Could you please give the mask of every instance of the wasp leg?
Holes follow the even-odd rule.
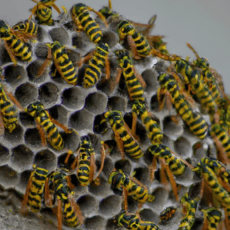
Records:
[[[50,63],[52,59],[52,53],[51,48],[48,48],[48,54],[46,59],[43,63],[41,67],[39,68],[37,73],[37,77],[39,77],[43,74],[44,74],[45,71],[47,67]]]
[[[122,186],[123,188],[123,195],[124,209],[127,214],[128,214],[128,198],[127,200],[128,195],[126,190],[124,186]]]
[[[10,99],[19,109],[24,110],[24,109],[16,98],[15,98],[13,94],[9,92],[4,88],[4,92],[5,91],[7,95]]]
[[[58,6],[54,3],[53,5],[52,5],[55,10],[60,14],[61,14],[61,12]]]
[[[50,194],[49,187],[49,178],[46,178],[45,185],[45,205],[48,207],[52,207],[53,206],[52,199],[52,195]]]
[[[120,137],[118,133],[115,132],[115,139],[117,143],[117,145],[119,149],[119,151],[121,152],[121,156],[123,160],[125,158],[124,149],[123,142]]]
[[[72,133],[72,130],[69,129],[64,125],[53,118],[49,115],[50,120],[56,125],[63,129],[66,133]]]
[[[81,67],[83,63],[85,63],[93,57],[93,55],[94,51],[91,52],[86,56],[84,58],[80,58],[82,59],[78,62],[78,67],[80,68]]]
[[[78,154],[74,161],[71,165],[71,169],[75,169],[78,165],[79,159],[79,153],[80,149],[78,149],[77,154]]]
[[[79,205],[74,201],[73,197],[72,195],[70,199],[69,197],[69,201],[72,207],[74,208],[75,214],[77,216],[79,223],[79,225],[82,225],[84,222],[84,218],[80,209]]]
[[[58,228],[58,230],[62,230],[62,202],[59,198],[58,200],[57,213]]]
[[[0,135],[4,135],[5,131],[4,123],[2,113],[0,113]]]
[[[108,80],[110,79],[110,65],[108,57],[105,59],[105,70],[106,76],[105,74],[105,79]]]
[[[4,45],[11,59],[15,66],[16,65],[17,65],[16,57],[15,56],[8,45],[6,41],[5,40]]]
[[[138,72],[134,66],[133,68],[133,72],[134,70],[135,75],[140,82],[143,88],[145,88],[147,86],[144,80],[140,74]]]
[[[122,69],[118,68],[117,71],[117,75],[115,81],[111,83],[110,88],[111,91],[113,91],[116,85],[119,83],[122,72]]]
[[[36,122],[37,130],[38,128],[41,139],[41,142],[43,146],[47,146],[46,137],[45,133],[41,126]]]

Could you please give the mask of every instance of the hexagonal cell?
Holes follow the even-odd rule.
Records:
[[[128,102],[127,98],[119,96],[113,96],[109,98],[108,103],[108,108],[110,108],[110,110],[117,110],[125,112],[126,111]]]
[[[15,92],[15,96],[18,101],[19,101],[23,108],[24,107],[25,107],[36,100],[38,96],[38,91],[35,85],[34,85],[30,83],[26,83],[24,84],[23,84],[18,87],[17,88]]]
[[[112,195],[102,199],[101,203],[100,201],[99,209],[100,213],[105,217],[111,217],[115,215],[121,210],[122,198],[121,196],[116,195]]]
[[[6,165],[2,165],[4,166],[0,166],[0,183],[5,189],[12,188],[15,186],[19,179],[18,173],[14,170],[8,166]]]
[[[159,111],[159,104],[157,96],[157,94],[156,94],[152,96],[150,102],[150,109],[154,111]]]
[[[108,181],[103,178],[100,178],[100,185],[98,186],[89,185],[89,192],[96,196],[103,197],[104,199],[104,197],[109,195],[111,192],[110,186],[112,186],[108,184]]]
[[[37,40],[40,42],[42,42],[45,38],[46,37],[48,36],[47,32],[42,26],[38,25],[38,29]]]
[[[59,97],[59,91],[58,87],[54,84],[50,82],[44,84],[39,87],[39,99],[40,101],[45,107],[48,106],[54,105],[57,101]]]
[[[68,133],[61,133],[64,143],[64,148],[70,150],[74,151],[79,147],[80,141],[80,137],[77,133],[73,131],[74,132]]]
[[[56,105],[54,106],[48,110],[51,117],[57,121],[64,125],[67,125],[68,117],[68,110],[61,105]]]
[[[48,45],[47,47],[46,43],[38,43],[35,48],[35,55],[39,58],[46,59],[48,55]]]
[[[176,117],[176,122],[171,119],[171,117],[165,117],[163,121],[163,131],[165,135],[169,136],[172,140],[176,140],[177,137],[181,135],[182,135],[183,131],[183,122],[181,118],[180,117]]]
[[[103,42],[108,44],[110,48],[114,47],[119,41],[119,37],[118,34],[112,31],[103,31],[103,36],[102,40]]]
[[[74,64],[80,61],[81,57],[81,54],[74,49],[66,48],[66,53],[67,53],[69,58]]]
[[[106,230],[123,230],[124,228],[123,227],[119,227],[117,224],[117,218],[119,217],[114,217],[109,219],[108,218],[106,226]]]
[[[14,146],[20,143],[23,139],[23,130],[22,126],[18,124],[14,130],[10,133],[7,129],[5,129],[4,136],[4,140],[9,142],[10,144],[10,146]]]
[[[87,50],[88,48],[88,47],[90,40],[88,36],[83,32],[75,32],[72,38],[72,45],[75,49],[76,48],[83,50]]]
[[[99,92],[95,92],[88,95],[85,101],[85,106],[84,108],[91,112],[95,114],[99,114],[105,111],[105,109],[107,105],[108,98],[107,97],[104,93]]]
[[[192,148],[191,144],[186,138],[182,137],[181,137],[179,138],[178,138],[174,144],[174,146],[176,153],[183,157],[184,158],[191,156],[192,152]]]
[[[159,219],[158,215],[151,210],[152,209],[145,209],[147,208],[143,209],[140,211],[140,216],[142,221],[146,221],[155,222],[153,223],[157,224]]]
[[[22,125],[25,126],[35,126],[36,124],[36,123],[33,117],[31,116],[26,112],[20,112],[19,115],[19,119]]]
[[[39,70],[41,69],[43,62],[44,64],[44,59],[43,61],[37,60],[36,60],[32,62],[27,66],[26,70],[28,75],[29,80],[35,83],[40,83],[45,81],[48,75],[49,68],[46,68],[43,74],[39,76],[38,75]]]
[[[129,160],[127,159],[120,159],[122,160],[116,161],[115,166],[115,167],[117,170],[121,169],[125,174],[130,175],[132,167],[132,166]]]
[[[53,28],[53,29],[49,31],[49,35],[50,35],[53,41],[57,41],[61,43],[61,45],[66,45],[70,43],[70,37],[68,33],[64,28],[65,27],[60,27],[56,28]]]
[[[66,89],[63,91],[62,100],[63,105],[64,105],[68,108],[76,110],[83,108],[85,101],[85,93],[83,88],[76,86],[74,87],[73,87]]]
[[[94,216],[90,218],[87,218],[85,221],[85,225],[86,229],[91,230],[102,230],[104,229],[106,224],[106,220],[103,217],[99,216]]]
[[[38,129],[37,128],[33,128],[31,129],[27,129],[24,136],[25,140],[25,143],[29,146],[33,148],[40,148],[42,144],[41,139],[41,137]]]
[[[98,203],[97,199],[90,195],[84,195],[80,197],[77,202],[80,207],[81,212],[82,210],[83,215],[87,217],[93,215],[97,212],[99,204],[99,201]]]
[[[142,168],[136,168],[134,169],[132,174],[135,173],[134,176],[135,178],[143,184],[148,187],[151,185],[150,174],[150,172],[148,168],[146,166],[145,168],[141,167]]]
[[[23,193],[25,193],[28,182],[31,174],[33,170],[31,169],[32,170],[27,170],[23,171],[20,175],[20,179],[19,182],[16,187],[18,188],[16,189]]]
[[[160,74],[160,73],[165,72],[166,72],[169,65],[166,61],[163,60],[159,60],[155,66],[156,71]]]
[[[22,171],[31,168],[33,161],[33,157],[34,157],[33,153],[29,148],[24,145],[20,145],[12,149],[11,161],[10,164],[11,164],[13,168],[18,169],[16,170],[20,172]]]
[[[71,115],[69,122],[69,126],[77,130],[84,130],[84,129],[92,131],[93,130],[93,126],[94,116],[93,114],[84,109],[81,110],[76,112]]]
[[[146,69],[142,74],[142,78],[143,78],[147,86],[146,85],[145,92],[146,92],[150,94],[152,94],[157,91],[157,90],[159,86],[159,84],[157,80],[158,75],[159,75],[155,70],[151,69]]]
[[[36,154],[34,161],[34,165],[35,163],[37,167],[38,166],[46,169],[50,171],[49,172],[53,171],[56,168],[57,164],[57,158],[54,153],[47,149],[43,149],[45,150],[42,150],[37,153]]]
[[[18,65],[17,66],[13,65],[10,65],[6,67],[4,71],[4,77],[5,81],[14,87],[16,87],[21,84],[25,82],[27,79],[27,75],[25,70],[22,66]]]
[[[0,145],[0,165],[4,165],[5,164],[9,161],[10,157],[9,149],[8,149],[4,146],[1,144]]]
[[[66,152],[62,154],[58,157],[57,164],[59,168],[65,168],[71,171],[72,169],[71,167],[73,163],[76,158],[75,158],[74,154],[72,154],[70,155],[67,163],[65,162],[66,160],[66,158],[68,154],[67,152]]]

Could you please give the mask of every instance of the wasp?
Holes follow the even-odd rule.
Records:
[[[35,120],[38,128],[41,135],[42,143],[46,144],[45,134],[47,136],[48,140],[53,148],[57,150],[59,150],[63,149],[64,145],[63,140],[55,124],[59,126],[66,132],[70,132],[67,127],[66,127],[52,118],[51,117],[44,107],[41,102],[36,102],[29,105],[28,106],[25,110],[30,116],[34,117]]]
[[[176,55],[170,55],[164,54],[151,47],[146,38],[141,34],[137,32],[135,27],[128,21],[126,20],[122,20],[118,25],[118,33],[120,40],[125,40],[123,39],[127,38],[129,43],[132,50],[133,55],[135,59],[139,59],[142,57],[146,57],[150,55],[154,55],[165,60],[171,61],[175,61],[180,59],[181,58]]]
[[[94,178],[94,174],[96,170],[95,165],[95,152],[89,137],[87,136],[82,136],[81,139],[79,154],[78,156],[71,166],[72,168],[76,168],[77,165],[77,177],[79,182],[81,186],[88,186],[93,181],[95,185],[99,185],[99,182],[98,177],[102,170],[104,165],[105,155],[105,150],[103,146],[103,142],[102,141],[101,156],[101,166],[96,176]]]
[[[160,213],[160,218],[161,222],[163,221],[167,221],[171,220],[174,216],[177,209],[178,208],[172,207],[174,206],[170,206],[166,208]]]
[[[112,189],[118,193],[120,194],[124,193],[125,197],[124,196],[125,203],[124,208],[125,206],[125,210],[127,210],[127,199],[126,195],[132,197],[132,199],[136,200],[141,205],[146,202],[151,202],[155,199],[154,195],[149,194],[148,189],[140,182],[133,177],[131,177],[127,176],[121,169],[118,171],[113,171],[110,175],[108,181],[108,183],[112,184]]]
[[[108,79],[109,79],[110,75],[110,67],[108,59],[109,49],[109,47],[107,43],[103,43],[101,42],[96,45],[96,49],[93,52],[86,56],[82,62],[84,62],[89,59],[89,64],[85,71],[84,77],[83,80],[83,87],[85,88],[89,88],[94,86],[98,81],[102,73],[102,69],[105,68],[106,72],[106,74],[105,78]]]
[[[68,54],[66,53],[65,46],[63,46],[57,41],[56,41],[52,43],[46,43],[46,45],[48,48],[48,53],[47,58],[44,62],[43,64],[38,71],[38,76],[41,76],[44,72],[51,59],[53,59],[54,64],[56,69],[64,80],[69,84],[74,85],[78,84],[77,83],[77,73],[76,69],[73,64],[73,63],[69,58]]]
[[[0,38],[4,40],[5,42],[5,47],[11,59],[14,63],[16,66],[17,62],[15,56],[19,58],[23,61],[25,61],[30,62],[32,59],[32,53],[27,43],[25,43],[15,35],[14,34],[9,26],[2,20],[0,20]]]
[[[161,143],[163,139],[163,134],[157,122],[156,117],[151,114],[147,111],[146,106],[143,102],[142,100],[136,100],[132,101],[132,110],[142,121],[145,126],[148,133],[148,136],[150,140],[153,144],[156,143]]]
[[[217,106],[211,92],[206,84],[205,84],[203,75],[202,74],[201,70],[197,69],[193,69],[191,65],[185,60],[181,59],[176,62],[175,67],[177,72],[182,74],[184,78],[186,84],[188,84],[191,89],[193,94],[195,94],[198,99],[203,107],[207,109],[210,114],[215,114],[217,109]]]
[[[62,228],[62,219],[65,224],[69,227],[76,227],[82,224],[83,222],[82,215],[80,210],[78,206],[75,202],[73,196],[73,192],[71,192],[71,187],[73,186],[68,178],[66,174],[66,170],[63,169],[52,172],[49,178],[49,187],[46,187],[47,190],[45,192],[49,195],[47,200],[46,201],[46,205],[47,203],[49,207],[52,202],[50,201],[51,197],[50,194],[52,190],[53,192],[54,197],[57,197],[57,211],[58,225],[58,229],[61,230]]]
[[[57,5],[54,2],[57,0],[40,0],[39,2],[35,0],[31,0],[33,1],[38,4],[31,9],[32,13],[29,19],[31,19],[32,15],[35,15],[37,17],[35,18],[38,22],[38,24],[47,25],[52,26],[50,25],[54,25],[54,22],[52,18],[52,6],[60,15],[61,13],[61,12]]]
[[[191,199],[188,194],[187,192],[181,199],[181,203],[186,207],[186,216],[181,220],[180,225],[178,229],[179,230],[188,230],[192,229],[192,227],[195,221],[195,216],[197,205],[197,200],[195,199]]]
[[[192,111],[192,109],[189,103],[186,99],[186,98],[180,90],[179,86],[177,82],[173,76],[168,74],[161,74],[158,76],[158,80],[160,84],[160,88],[158,90],[157,97],[158,95],[158,100],[161,104],[161,109],[163,104],[162,101],[161,95],[166,93],[169,97],[171,102],[174,106],[177,112],[181,117],[184,122],[188,125],[193,134],[197,136],[201,139],[203,139],[206,137],[208,129],[208,125],[204,118],[197,113]]]
[[[35,165],[33,165],[34,170],[31,174],[29,180],[26,190],[23,200],[21,210],[21,211],[23,214],[26,210],[28,205],[29,206],[31,211],[34,212],[39,212],[41,208],[41,205],[45,187],[45,184],[48,178],[48,170],[45,169],[37,166]]]
[[[79,4],[75,4],[71,9],[71,14],[73,22],[77,25],[79,31],[80,30],[84,30],[84,31],[88,36],[92,42],[97,43],[102,40],[102,34],[101,30],[99,26],[95,21],[96,20],[92,19],[89,13],[89,11],[92,11],[98,15],[105,23],[107,26],[107,24],[103,15],[90,7],[82,3],[77,3]]]
[[[135,140],[133,137],[129,128],[124,121],[122,115],[123,114],[119,111],[113,110],[115,111],[109,111],[104,113],[104,117],[111,126],[114,132],[116,141],[123,158],[124,158],[124,151],[132,160],[137,160],[143,156],[143,153],[139,145]]]
[[[27,20],[18,23],[12,27],[13,32],[17,35],[16,36],[25,42],[27,42],[31,40],[34,42],[36,42],[35,38],[37,37],[38,31],[38,25],[36,25],[36,23],[31,20]]]
[[[230,159],[230,139],[228,134],[225,129],[221,128],[222,127],[218,124],[215,124],[211,126],[211,128],[210,133],[213,138],[216,145],[219,151],[219,153],[224,159],[226,158],[225,156],[227,155],[227,158]]]
[[[202,176],[207,183],[208,185],[211,189],[216,198],[221,204],[221,205],[225,207],[229,207],[230,203],[230,197],[228,193],[222,186],[219,182],[216,175],[215,174],[210,167],[209,167],[202,162],[199,162],[196,166],[196,167],[191,170],[195,172],[196,172]]]
[[[218,224],[219,224],[221,220],[222,214],[218,209],[211,207],[213,208],[204,209],[200,210],[204,213],[204,217],[205,216],[203,229],[216,230],[217,230]]]

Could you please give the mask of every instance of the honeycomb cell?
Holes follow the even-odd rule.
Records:
[[[19,115],[19,119],[21,123],[24,127],[28,127],[29,125],[29,127],[37,125],[36,124],[36,123],[33,117],[31,116],[26,112],[20,112]]]
[[[16,87],[23,83],[27,80],[27,75],[26,71],[22,66],[18,65],[17,66],[13,65],[10,65],[6,67],[4,71],[4,77],[5,81],[11,85],[11,86]]]
[[[121,196],[116,195],[112,195],[105,198],[100,202],[99,209],[100,214],[105,217],[111,217],[117,214],[121,210],[122,198]]]
[[[128,101],[127,98],[126,98],[119,96],[111,96],[110,98],[109,96],[108,104],[108,108],[110,108],[110,110],[117,110],[125,112],[127,108]]]
[[[24,145],[20,145],[12,149],[12,153],[10,163],[11,166],[19,172],[21,172],[27,169],[31,168],[33,161],[34,156],[32,151],[27,147]]]
[[[103,42],[108,44],[110,48],[112,48],[119,42],[119,38],[118,34],[112,31],[105,31],[103,32],[103,36],[102,40]]]
[[[140,211],[140,216],[142,221],[146,221],[155,222],[153,223],[157,224],[159,220],[158,214],[157,216],[157,213],[155,213],[150,209],[145,208]]]
[[[104,174],[106,176],[110,174],[114,167],[113,161],[111,157],[106,157],[104,162],[104,166],[102,171]]]
[[[35,55],[39,58],[46,59],[48,55],[48,48],[46,44],[44,43],[38,43],[35,48]]]
[[[22,143],[23,137],[23,133],[24,131],[21,125],[18,124],[14,130],[10,133],[6,128],[5,130],[4,137],[4,141],[7,141],[10,145],[11,147],[14,146],[18,145],[21,141]]]
[[[49,109],[49,113],[52,118],[64,125],[67,125],[68,117],[68,110],[66,108],[61,105],[56,105],[50,108]]]
[[[166,61],[163,60],[159,60],[155,66],[155,70],[160,74],[161,73],[167,71],[167,69],[169,65]]]
[[[99,186],[95,186],[91,185],[89,187],[89,192],[96,196],[103,197],[107,196],[109,195],[111,191],[110,186],[108,183],[108,181],[103,178],[100,178],[100,184]]]
[[[78,134],[74,131],[70,133],[61,133],[62,139],[63,137],[64,144],[64,148],[69,150],[73,150],[73,151],[77,149],[79,147],[80,143],[80,138],[79,134]]]
[[[154,111],[159,111],[159,104],[157,96],[157,94],[156,94],[152,96],[150,102],[150,109]]]
[[[85,97],[86,97],[84,89],[80,87],[76,86],[75,87],[69,88],[64,90],[62,96],[62,104],[68,108],[70,109],[79,110],[83,108],[85,101]]]
[[[81,110],[76,112],[71,115],[69,122],[69,126],[77,130],[77,131],[86,130],[90,130],[88,131],[92,132],[93,128],[94,115],[86,110],[84,109]]]
[[[53,41],[57,41],[61,43],[61,45],[66,45],[70,43],[70,37],[68,33],[64,28],[65,27],[57,27],[59,28],[55,28],[49,31],[49,35],[50,35]]]
[[[107,220],[106,229],[107,230],[123,230],[124,228],[117,225],[117,220],[118,216],[111,218]]]
[[[72,46],[75,48],[77,48],[82,51],[86,52],[90,50],[90,49],[94,46],[90,45],[90,40],[88,36],[83,32],[78,32],[74,33],[74,34],[72,38]]]
[[[27,129],[24,136],[25,140],[25,142],[29,147],[36,148],[40,148],[42,146],[41,137],[38,129],[36,128],[30,128],[32,129]]]
[[[0,165],[4,165],[5,164],[9,161],[10,157],[9,149],[8,149],[4,146],[1,144],[0,145]]]
[[[80,197],[77,202],[80,207],[80,209],[84,216],[87,217],[94,215],[97,211],[99,206],[99,203],[96,198],[91,195],[84,195]]]
[[[35,85],[34,85],[30,83],[27,83],[23,84],[18,87],[17,88],[15,92],[16,99],[18,100],[23,107],[25,107],[31,103],[37,100],[38,95],[38,91]]]
[[[84,108],[91,112],[95,114],[99,114],[105,111],[105,109],[107,105],[108,98],[107,97],[104,93],[98,92],[94,92],[96,93],[89,94],[86,99]]]
[[[85,221],[85,227],[90,230],[102,230],[104,229],[106,224],[106,220],[103,217],[99,216],[94,216],[90,218],[87,218]]]
[[[26,188],[31,174],[31,172],[34,170],[30,169],[32,170],[27,170],[23,171],[20,175],[20,179],[16,187],[18,188],[16,189],[23,193],[25,193]]]
[[[6,165],[2,165],[4,166],[0,166],[0,183],[5,189],[12,188],[15,186],[19,179],[19,176],[17,172],[10,167]]]
[[[39,72],[39,71],[41,68],[44,61],[38,60],[36,60],[32,62],[27,66],[26,70],[28,75],[29,80],[32,82],[36,83],[40,83],[45,81],[48,75],[49,68],[46,68],[44,73],[42,75],[38,76]]]
[[[190,142],[184,137],[181,137],[177,139],[174,145],[175,149],[176,152],[185,159],[186,157],[190,157],[192,153],[192,147]]]
[[[44,106],[44,107],[48,107],[54,105],[58,101],[59,97],[59,91],[58,87],[54,84],[50,82],[49,82],[40,86],[39,91],[39,97],[38,97],[40,101]]]
[[[115,166],[116,170],[117,170],[121,169],[125,174],[129,175],[131,174],[132,166],[129,160],[125,159],[121,159],[121,160],[116,161]]]
[[[36,166],[44,168],[48,170],[49,170],[49,172],[53,171],[56,168],[57,164],[57,158],[54,153],[47,149],[43,149],[45,150],[42,150],[37,153],[36,154],[34,161],[34,164],[36,164]]]
[[[139,167],[141,168],[136,168],[134,169],[132,174],[134,174],[133,176],[139,181],[143,184],[148,187],[151,185],[150,176],[150,172],[148,168],[146,167],[142,168],[144,167]]]
[[[145,82],[147,86],[146,85],[145,92],[146,92],[151,95],[156,92],[159,86],[159,84],[157,80],[158,75],[159,75],[155,70],[151,69],[147,69],[142,73],[142,77]]]

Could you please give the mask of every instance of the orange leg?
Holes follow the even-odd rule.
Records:
[[[117,73],[116,80],[113,82],[112,82],[110,86],[110,90],[113,91],[116,85],[119,83],[122,72],[122,69],[118,68]]]
[[[72,207],[74,208],[75,214],[77,217],[79,221],[79,225],[82,225],[84,222],[84,218],[80,209],[79,205],[76,203],[75,202],[72,195],[69,195],[72,197],[69,197],[69,201]]]
[[[45,70],[50,63],[52,59],[52,53],[51,48],[48,48],[48,52],[47,59],[43,62],[42,66],[38,69],[37,76],[38,77],[42,75],[43,73],[44,75]]]
[[[172,55],[167,55],[160,52],[153,48],[152,49],[150,52],[150,54],[151,54],[165,60],[170,61],[176,61],[181,59],[182,58],[174,54]]]
[[[162,96],[164,97],[161,96],[165,94],[165,90],[161,88],[159,88],[157,92],[157,97],[159,104],[159,110],[162,110],[164,108],[165,100],[165,96]]]
[[[127,191],[124,186],[122,186],[123,188],[123,195],[124,209],[127,214],[128,214],[128,201],[127,197],[128,197]]]
[[[161,183],[165,186],[168,191],[169,189],[167,178],[166,172],[165,165],[164,161],[161,159],[160,158],[161,168],[160,173]]]
[[[147,86],[143,78],[142,77],[135,68],[134,66],[133,68],[133,72],[134,70],[135,75],[140,82],[143,88],[145,88]]]
[[[54,3],[53,3],[52,7],[60,14],[61,14],[61,12],[58,6]]]
[[[132,112],[132,128],[131,132],[133,135],[134,137],[136,134],[136,128],[137,120],[137,116],[135,112]]]
[[[136,47],[136,45],[131,35],[128,35],[127,38],[129,44],[133,55],[134,60],[135,59],[141,59],[141,58],[138,53]]]
[[[52,201],[52,197],[49,190],[49,178],[46,178],[45,185],[45,205],[48,207],[52,207],[53,206]]]
[[[78,149],[77,154],[78,154],[71,166],[72,169],[74,169],[78,166],[79,158],[79,153],[80,149]]]
[[[86,56],[79,61],[78,65],[79,69],[81,67],[83,63],[85,63],[93,57],[93,55],[94,51],[92,52],[91,52]]]
[[[150,170],[151,174],[151,181],[155,180],[154,179],[154,173],[157,167],[157,162],[156,157],[153,157],[151,171]]]
[[[90,183],[93,182],[95,183],[95,185],[100,185],[98,184],[96,183],[99,183],[99,181],[95,179],[95,181],[93,181],[94,177],[94,174],[96,170],[95,163],[95,154],[91,154],[90,161],[90,168],[89,177],[89,181]]]
[[[106,80],[109,80],[110,78],[110,65],[108,57],[105,59],[105,69],[106,77],[105,75]]]
[[[71,154],[72,155],[73,154],[72,150],[69,150],[67,153],[67,154],[66,158],[64,162],[66,165],[68,161]]]
[[[22,214],[27,212],[27,205],[29,194],[30,189],[32,184],[32,179],[34,172],[32,172],[29,179],[25,194],[23,198],[21,209],[21,212]]]
[[[6,41],[5,40],[4,45],[11,59],[15,66],[16,65],[17,65],[16,57],[15,56],[8,45]]]
[[[49,115],[50,120],[56,125],[63,129],[66,133],[72,133],[72,130],[68,129],[66,126],[54,119]]]
[[[62,230],[62,201],[58,199],[57,215],[58,226],[58,230]]]
[[[117,143],[119,150],[121,152],[121,156],[123,160],[125,157],[124,149],[123,142],[120,137],[118,133],[115,133],[115,139]]]
[[[73,185],[71,181],[71,176],[68,176],[66,177],[68,186],[70,189],[71,190],[73,190],[75,187],[74,183]]]
[[[4,135],[5,131],[4,123],[2,114],[0,111],[0,135]]]
[[[24,110],[20,103],[18,101],[13,95],[13,94],[9,92],[4,88],[4,92],[5,91],[7,95],[10,99],[16,106],[22,110]]]

